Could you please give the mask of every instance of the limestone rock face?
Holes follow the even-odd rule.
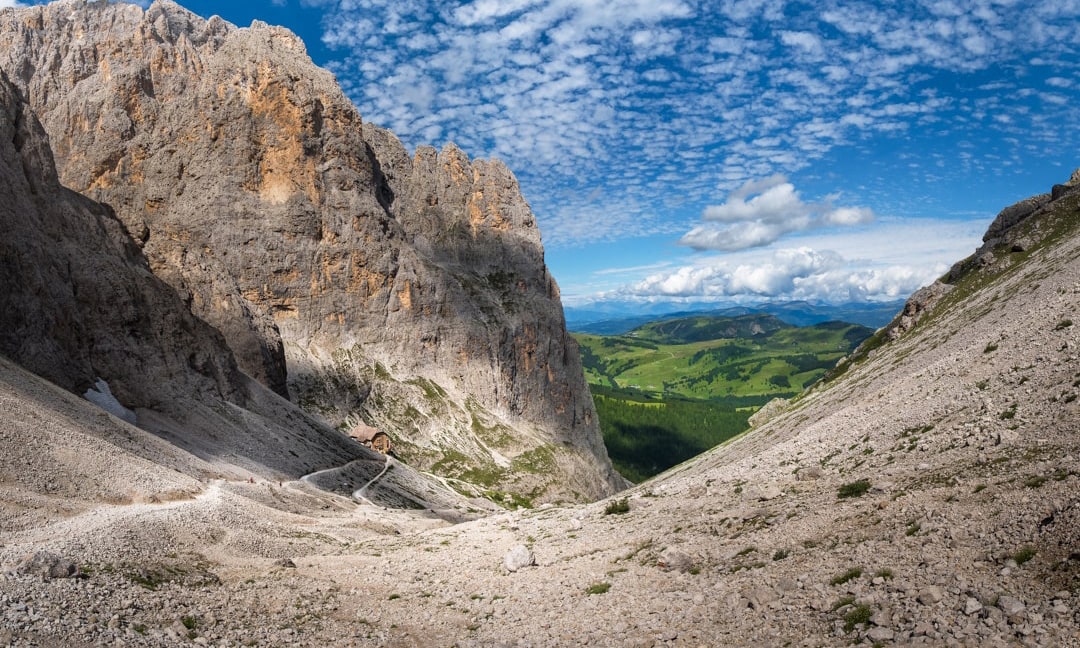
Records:
[[[151,274],[144,257],[109,209],[58,185],[45,132],[4,76],[0,77],[0,221],[4,233],[0,244],[0,351],[29,369],[76,393],[83,393],[101,377],[126,407],[162,407],[179,392],[240,400],[239,374],[231,354],[218,332],[189,313],[172,289]]]
[[[20,89],[48,132],[62,184],[109,206],[142,249],[152,272],[176,289],[193,313],[221,331],[241,370],[337,426],[370,423],[390,432],[400,453],[411,463],[491,488],[536,497],[597,497],[623,485],[607,458],[574,343],[566,333],[557,287],[545,268],[539,232],[511,172],[500,162],[472,161],[455,147],[419,149],[412,157],[391,133],[363,122],[332,76],[311,63],[300,40],[286,30],[257,23],[241,30],[215,17],[205,21],[173,3],[158,0],[146,12],[134,5],[68,1],[0,13],[0,66]]]
[[[293,477],[368,456],[368,452],[242,374],[222,334],[194,315],[175,290],[152,274],[145,257],[110,209],[59,185],[45,131],[7,78],[0,72],[0,232],[0,353],[75,394],[104,394],[124,412],[134,415],[138,425],[201,457],[220,459],[265,476]]]

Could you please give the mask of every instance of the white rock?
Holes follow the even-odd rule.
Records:
[[[510,572],[515,572],[525,567],[531,566],[535,565],[535,556],[527,546],[520,544],[513,547],[506,555],[504,559],[504,567]]]
[[[894,639],[894,633],[891,629],[882,627],[876,627],[869,630],[866,635],[871,641],[876,642],[890,641]]]

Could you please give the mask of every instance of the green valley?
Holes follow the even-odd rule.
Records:
[[[841,322],[828,322],[797,328],[767,314],[754,314],[734,317],[695,316],[648,323],[622,335],[608,336],[574,333],[579,344],[586,376],[593,393],[607,449],[617,469],[630,480],[639,481],[700,453],[745,429],[749,415],[772,398],[795,396],[873,333],[872,328]]]

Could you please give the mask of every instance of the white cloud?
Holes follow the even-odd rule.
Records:
[[[876,159],[919,136],[947,157],[938,176],[962,183],[971,167],[950,144],[964,134],[979,142],[976,163],[996,174],[1004,173],[997,159],[1032,157],[1030,148],[1051,144],[1057,158],[1073,154],[1079,136],[1047,124],[1076,122],[1080,21],[1077,3],[974,1],[905,3],[901,9],[868,0],[824,0],[819,11],[794,11],[782,0],[729,0],[716,6],[680,0],[455,0],[300,0],[325,11],[324,39],[339,59],[329,64],[367,120],[393,129],[408,146],[452,140],[473,155],[503,158],[519,177],[549,245],[573,245],[656,232],[671,210],[703,215],[715,191],[735,189],[750,179],[781,173],[794,177],[832,154],[855,155],[848,147],[861,147]],[[704,247],[758,245],[804,229],[797,218],[729,221],[728,244],[717,232],[717,221],[700,225],[692,238]],[[868,211],[813,211],[809,227],[863,223]],[[878,171],[882,184],[900,181],[895,158]],[[992,82],[1008,82],[1001,93],[978,90]],[[581,198],[601,188],[600,205]],[[1028,99],[1021,90],[1053,91]]]
[[[822,203],[807,203],[802,200],[792,184],[783,175],[774,175],[762,180],[748,182],[730,194],[726,203],[706,207],[702,215],[707,224],[694,227],[680,239],[679,243],[699,250],[733,251],[769,245],[789,233],[830,226],[851,226],[869,223],[875,218],[871,209],[863,207],[833,207],[829,201]]]
[[[699,257],[692,263],[654,269],[648,267],[624,269],[628,272],[655,270],[643,278],[591,296],[578,288],[577,302],[617,300],[646,301],[668,300],[692,302],[755,302],[771,300],[802,300],[838,303],[853,301],[901,299],[941,276],[952,263],[970,254],[979,243],[987,222],[981,218],[951,221],[888,218],[879,220],[871,227],[828,234],[821,232],[800,235],[798,247],[775,249],[750,249],[728,254]]]
[[[888,300],[903,298],[940,276],[949,267],[943,263],[921,266],[911,264],[870,267],[845,259],[834,251],[803,248],[779,249],[769,258],[749,263],[732,263],[723,259],[711,259],[709,263],[682,267],[652,275],[641,281],[601,296],[601,300],[608,299],[655,300],[659,298],[675,298],[694,301],[725,301],[802,300],[838,303],[871,300]]]

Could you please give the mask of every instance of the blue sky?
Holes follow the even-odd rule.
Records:
[[[392,129],[407,146],[454,142],[473,157],[499,157],[515,172],[539,222],[550,269],[562,287],[564,303],[577,307],[604,300],[744,303],[769,299],[878,300],[902,298],[974,250],[991,219],[1004,206],[1066,180],[1079,163],[1077,127],[1080,106],[1080,0],[932,0],[795,2],[782,0],[277,0],[217,2],[193,0],[180,3],[204,17],[215,13],[242,27],[255,18],[286,26],[304,38],[314,62],[333,71],[366,120]]]

